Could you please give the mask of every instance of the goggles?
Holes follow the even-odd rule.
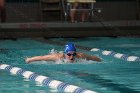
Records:
[[[67,56],[76,56],[76,53],[67,53]]]

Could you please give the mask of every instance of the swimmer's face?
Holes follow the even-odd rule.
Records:
[[[76,52],[74,51],[70,51],[65,54],[66,55],[66,59],[70,62],[74,62],[76,56]]]

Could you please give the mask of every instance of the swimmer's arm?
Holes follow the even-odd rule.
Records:
[[[96,61],[101,62],[101,59],[99,57],[90,55],[84,53],[80,53],[78,54],[79,58],[83,58],[84,59]]]
[[[101,59],[100,58],[96,56],[92,56],[88,55],[87,60],[91,60],[101,62]]]
[[[46,61],[51,60],[55,60],[55,57],[52,55],[46,55],[42,56],[38,56],[27,58],[24,60],[28,63],[30,63],[34,61],[38,61],[45,60]]]

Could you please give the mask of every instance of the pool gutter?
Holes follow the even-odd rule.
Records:
[[[125,36],[130,36],[139,37],[140,35],[140,21],[134,20],[130,21],[115,21],[97,22],[92,22],[78,23],[60,22],[50,22],[42,23],[38,22],[34,23],[6,23],[0,24],[0,39],[7,38],[24,38],[31,37],[29,38],[42,37],[52,38],[61,37],[71,37],[69,38],[76,37],[102,37]]]

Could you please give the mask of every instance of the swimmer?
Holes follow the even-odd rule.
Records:
[[[77,52],[76,49],[75,45],[71,43],[69,43],[65,45],[64,53],[57,53],[40,56],[37,56],[29,58],[27,58],[24,60],[28,63],[31,63],[32,62],[44,60],[45,61],[56,61],[64,59],[67,60],[67,61],[72,63],[76,61],[75,60],[76,58],[81,59],[91,60],[99,62],[101,62],[101,59],[99,57],[90,55],[83,53]]]

